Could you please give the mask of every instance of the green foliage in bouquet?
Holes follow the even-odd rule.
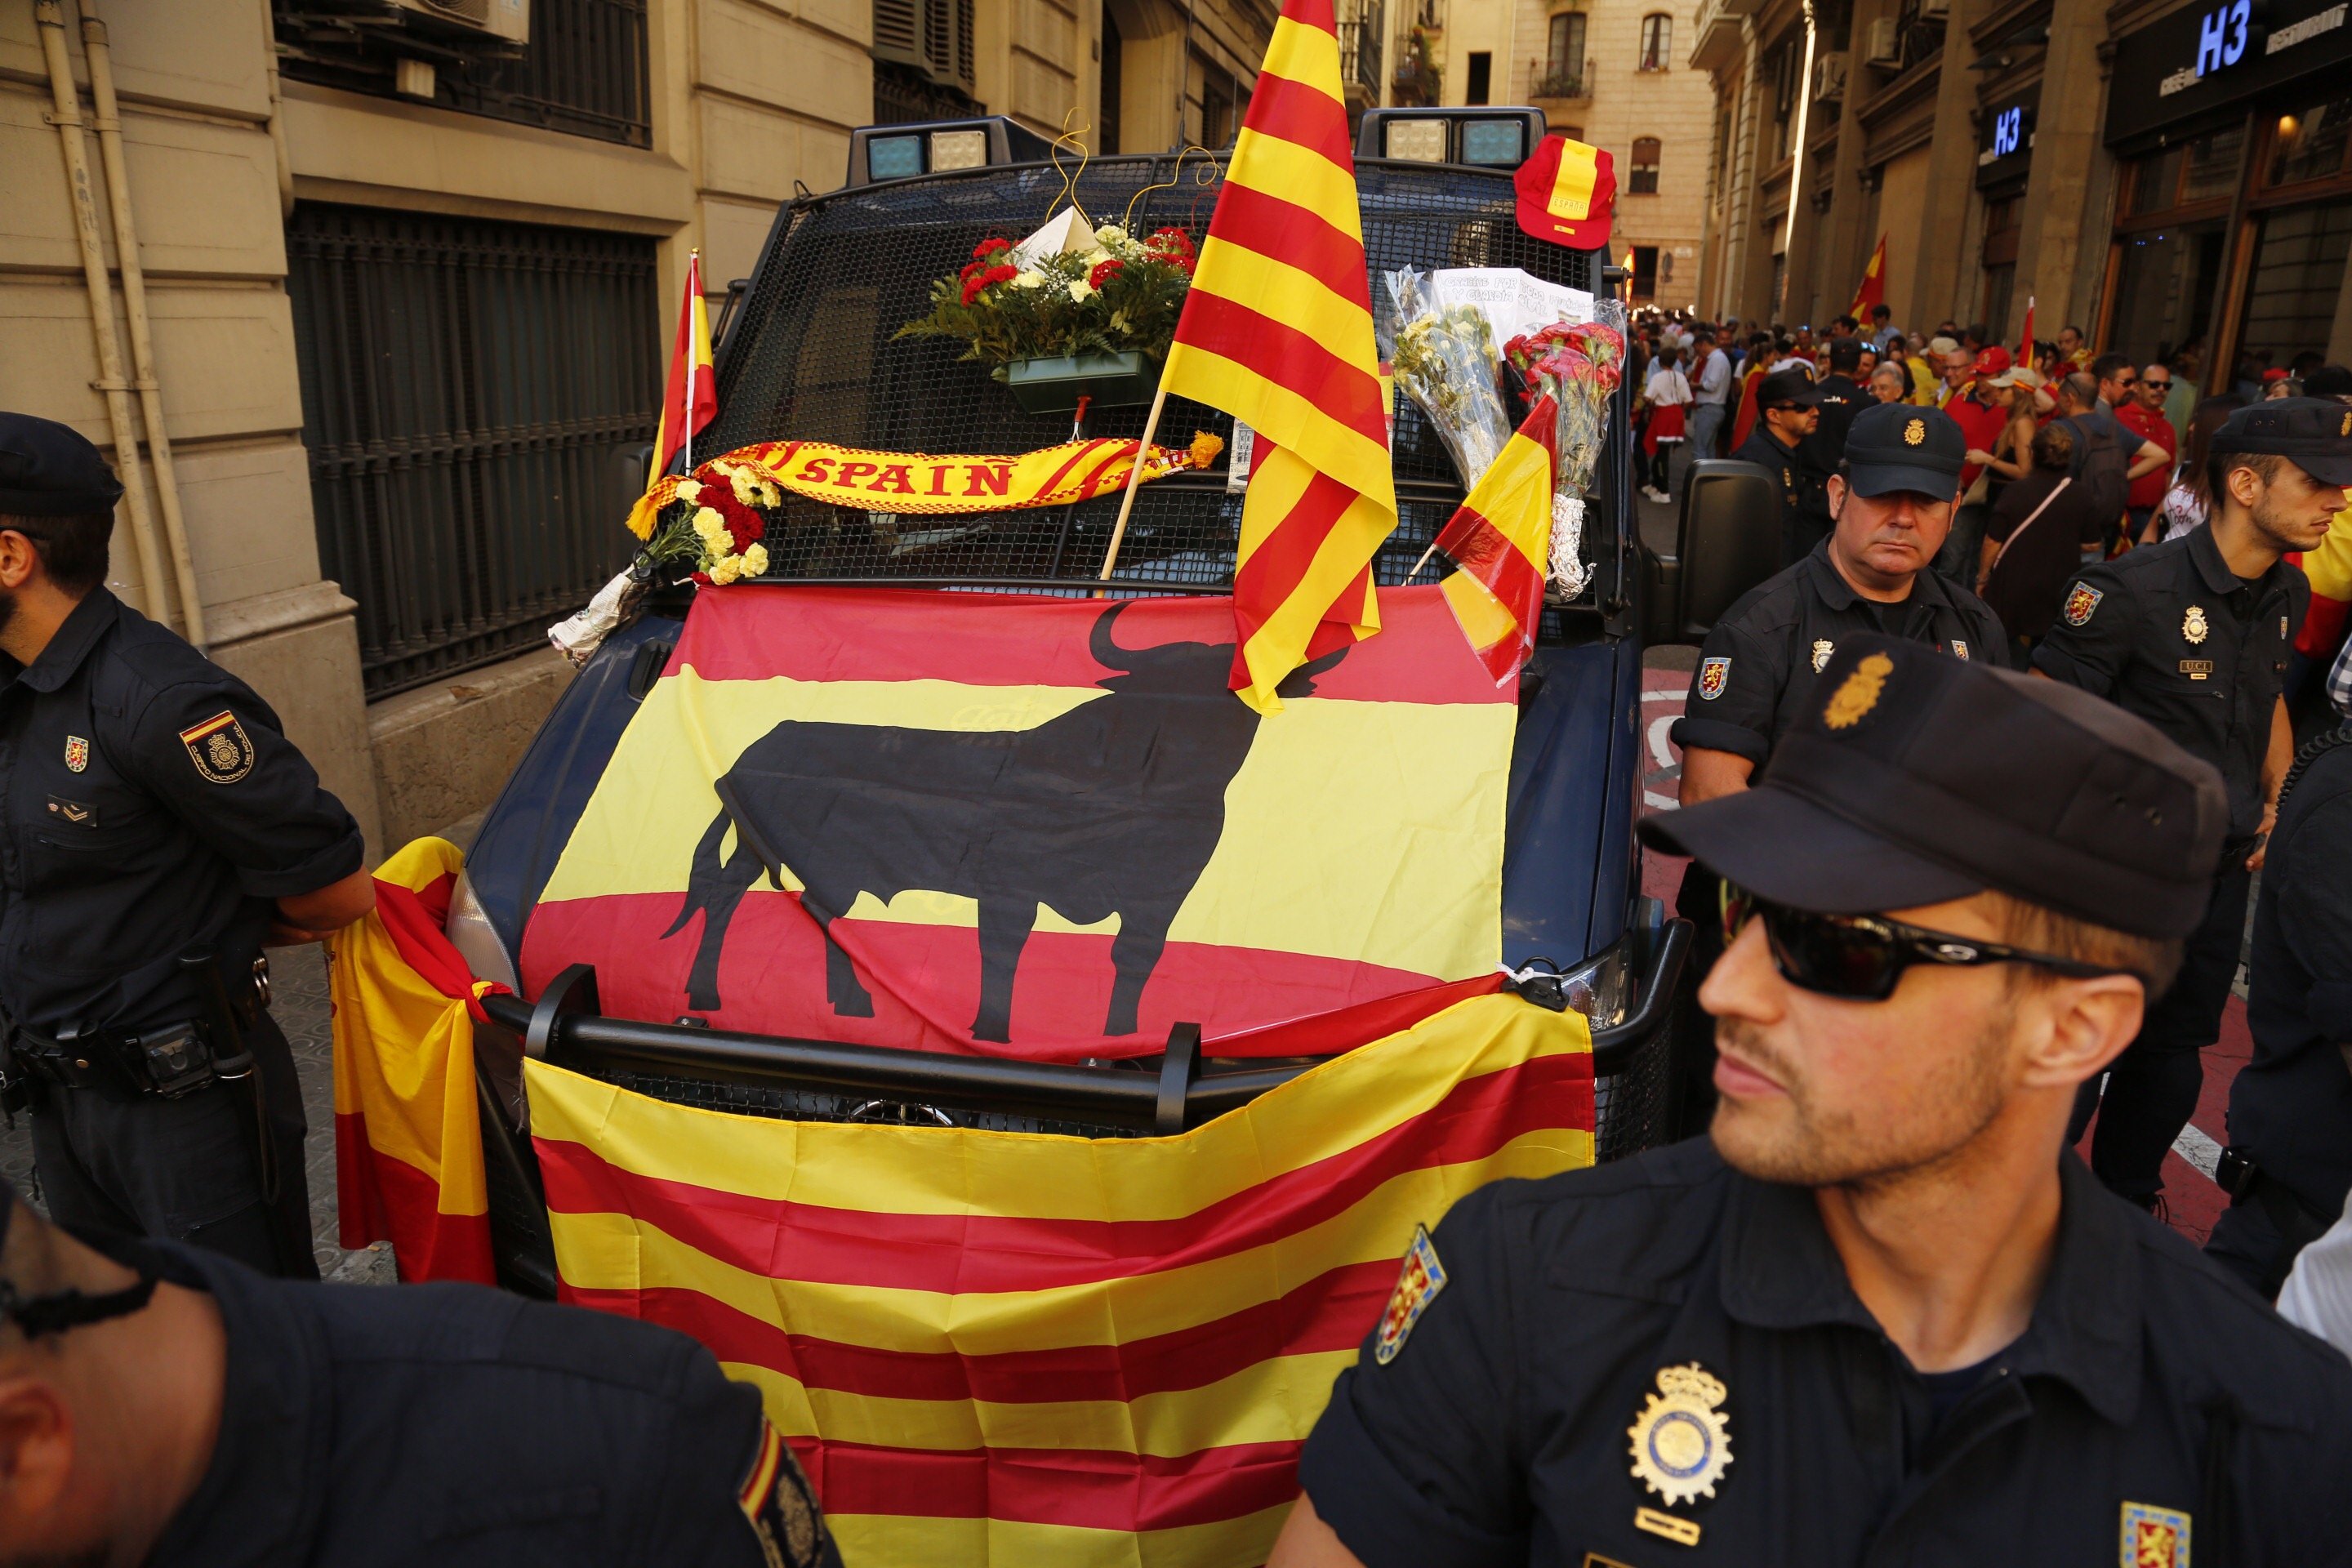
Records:
[[[1156,363],[1167,353],[1192,277],[1195,249],[1185,230],[1165,227],[1139,242],[1116,225],[1095,230],[1096,245],[1087,251],[1045,257],[1026,270],[1011,263],[1011,242],[1000,238],[982,241],[960,274],[937,279],[931,289],[931,313],[901,325],[895,337],[953,336],[968,344],[961,358],[990,363],[994,379],[1005,381],[1007,364],[1024,359],[1139,350]]]

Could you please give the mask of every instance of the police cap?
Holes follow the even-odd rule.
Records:
[[[1808,712],[1780,742],[1757,787],[1643,821],[1643,837],[1654,847],[1694,857],[1766,900],[1816,913],[1861,914],[1918,907],[1993,889],[2076,919],[2141,936],[2169,940],[2188,935],[2202,920],[2229,816],[2221,775],[2138,718],[2082,689],[1945,656],[1931,646],[1874,635],[1843,638],[1816,683]]]
[[[97,448],[87,439],[65,425],[26,415],[0,412],[0,512],[26,516],[68,516],[111,511],[123,489]]]
[[[2331,398],[2304,396],[2254,403],[2233,411],[2210,440],[2211,453],[2284,456],[2324,486],[2352,486],[2352,408]]]
[[[1757,388],[1757,405],[1759,409],[1780,407],[1810,408],[1818,406],[1822,400],[1821,392],[1804,370],[1791,367],[1774,371],[1761,378]]]
[[[1969,443],[1957,422],[1940,409],[1892,403],[1870,405],[1855,415],[1848,432],[1844,452],[1849,486],[1854,493],[1867,497],[1908,492],[1947,500],[1957,492]]]

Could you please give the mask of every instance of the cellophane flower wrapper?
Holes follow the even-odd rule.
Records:
[[[1559,323],[1512,340],[1506,351],[1510,363],[1524,377],[1530,397],[1551,394],[1557,405],[1555,482],[1549,579],[1562,595],[1571,597],[1581,592],[1590,575],[1580,551],[1584,502],[1590,496],[1604,437],[1610,400],[1622,379],[1623,341],[1622,331],[1603,321],[1576,324]]]
[[[1393,309],[1393,347],[1390,356],[1395,382],[1423,411],[1455,464],[1465,489],[1474,487],[1498,457],[1514,430],[1499,385],[1502,358],[1485,312],[1472,305],[1439,310],[1431,301],[1427,274],[1407,268],[1387,273],[1384,279]]]

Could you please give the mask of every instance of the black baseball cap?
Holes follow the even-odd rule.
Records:
[[[0,411],[0,512],[26,516],[65,516],[110,511],[122,494],[121,484],[94,445],[66,425],[31,416]]]
[[[1855,416],[1849,428],[1844,452],[1848,483],[1853,492],[1868,498],[1907,491],[1946,500],[1957,492],[1969,443],[1957,422],[1939,409],[1899,403],[1869,405]]]
[[[25,1296],[4,1276],[0,1276],[0,1322],[13,1323],[28,1340],[136,1313],[148,1304],[161,1279],[133,1264],[136,1281],[125,1289],[92,1295],[74,1288],[41,1296]],[[9,1182],[0,1178],[0,1250],[5,1248],[16,1205],[21,1201]]]
[[[2300,396],[2255,403],[2234,410],[2212,437],[2209,450],[2214,454],[2283,455],[2325,486],[2352,486],[2352,407],[2332,398]]]
[[[1761,378],[1757,388],[1758,408],[1764,409],[1779,406],[1807,408],[1818,406],[1822,400],[1820,391],[1804,370],[1792,368],[1774,371]]]
[[[1643,820],[1640,832],[1652,847],[1694,857],[1763,899],[1796,909],[1828,914],[1883,913],[1996,890],[2074,918],[2153,939],[2184,938],[2202,921],[2227,826],[2228,804],[2220,773],[2137,717],[2081,689],[1947,655],[1927,645],[1873,634],[1843,639],[1818,679],[1810,710],[1779,743],[1757,787]]]

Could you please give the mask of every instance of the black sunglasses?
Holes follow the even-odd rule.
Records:
[[[1760,917],[1777,970],[1791,984],[1808,991],[1846,1000],[1878,1002],[1891,998],[1907,967],[1919,963],[1969,966],[2011,963],[2031,963],[2068,976],[2089,977],[2131,972],[1916,927],[1878,915],[1835,916],[1811,913],[1769,902],[1726,879],[1720,894],[1725,945],[1734,942],[1751,918]]]

